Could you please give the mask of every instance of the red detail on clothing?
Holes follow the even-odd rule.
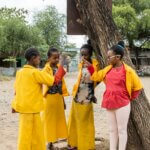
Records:
[[[132,100],[136,99],[136,97],[137,99],[139,95],[141,91],[141,90],[136,91],[132,92],[131,99]]]
[[[89,65],[91,66],[87,66],[89,67],[87,68],[90,74],[92,75],[94,73],[94,69],[93,65]]]
[[[62,79],[66,73],[63,67],[61,66],[60,65],[55,75],[55,84],[58,84]]]
[[[113,68],[108,72],[105,79],[106,79],[106,90],[103,96],[103,100],[102,105],[103,108],[111,109],[115,109],[120,108],[129,104],[130,100],[130,97],[126,87],[126,72],[123,64],[121,67]]]

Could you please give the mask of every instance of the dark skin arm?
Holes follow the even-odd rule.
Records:
[[[19,113],[14,109],[12,108],[12,113]]]

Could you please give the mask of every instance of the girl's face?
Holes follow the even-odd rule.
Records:
[[[85,48],[81,49],[80,54],[81,52],[81,58],[82,56],[85,60],[89,61],[91,58],[91,57],[89,53],[89,50],[87,49],[83,49]]]
[[[53,52],[49,58],[48,59],[51,65],[56,66],[57,66],[58,62],[59,64],[59,59],[60,55],[59,52]]]
[[[32,66],[37,67],[39,66],[41,59],[40,61],[40,56],[33,56],[30,61],[30,64],[32,64]]]
[[[119,62],[122,61],[120,59],[120,55],[116,55],[112,50],[109,50],[107,53],[107,55],[108,63],[114,66]]]

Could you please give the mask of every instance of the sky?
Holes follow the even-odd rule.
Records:
[[[28,20],[31,21],[32,16],[35,11],[44,9],[47,5],[54,5],[57,9],[59,13],[62,13],[66,15],[66,1],[68,0],[0,0],[0,7],[5,7],[5,6],[10,8],[14,7],[19,8],[23,8],[28,10],[29,12]],[[83,44],[87,41],[84,40],[86,40],[85,36],[68,36],[68,41],[72,43],[75,43],[78,48],[80,48],[82,44]]]

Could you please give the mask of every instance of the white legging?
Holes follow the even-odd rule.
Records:
[[[108,121],[110,129],[110,150],[117,150],[118,138],[119,140],[119,150],[124,150],[126,149],[127,137],[127,126],[129,118],[130,112],[130,102],[128,105],[118,109],[112,110],[107,110],[108,117]]]

